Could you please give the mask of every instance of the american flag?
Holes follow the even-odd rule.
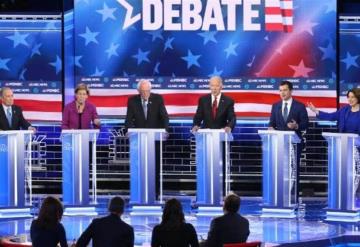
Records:
[[[265,0],[265,27],[266,31],[277,31],[292,32],[293,30],[293,1],[291,0]]]

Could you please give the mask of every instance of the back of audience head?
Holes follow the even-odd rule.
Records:
[[[121,197],[117,196],[111,199],[108,206],[108,211],[113,214],[121,215],[124,211],[124,201]]]
[[[183,211],[181,203],[176,199],[174,198],[169,200],[165,203],[165,205],[163,211],[161,226],[162,226],[167,229],[172,230],[178,229],[181,225],[185,223],[185,220]]]
[[[240,201],[241,203],[240,197],[235,194],[230,194],[224,198],[224,204],[223,209],[225,213],[237,213],[239,211],[240,205]]]
[[[45,198],[41,206],[38,217],[37,222],[37,224],[41,227],[48,229],[56,227],[56,226],[60,221],[62,217],[63,213],[63,207],[60,201],[57,199],[53,197],[50,196]]]

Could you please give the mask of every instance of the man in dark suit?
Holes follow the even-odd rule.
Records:
[[[131,97],[128,99],[127,108],[127,112],[125,122],[125,126],[126,130],[129,128],[165,128],[168,132],[169,124],[169,117],[162,96],[158,94],[151,93],[151,85],[150,81],[146,80],[140,80],[137,87],[139,94]],[[155,147],[155,157],[156,161],[155,172],[155,179],[156,195],[159,195],[160,191],[160,148],[160,144],[157,140]]]
[[[86,247],[92,238],[92,247],[111,247],[115,246],[122,247],[134,247],[134,232],[133,227],[122,221],[121,216],[124,211],[124,200],[120,197],[113,197],[110,202],[108,209],[110,213],[108,216],[100,218],[94,219],[90,225],[87,228],[81,235],[76,244],[76,247]]]
[[[235,194],[229,194],[225,199],[223,209],[224,215],[213,219],[211,222],[207,240],[200,244],[201,247],[223,247],[224,244],[231,243],[242,243],[246,241],[250,233],[249,226],[249,221],[238,213],[240,206],[240,197]]]
[[[23,115],[21,107],[14,105],[14,98],[13,91],[8,87],[4,87],[1,89],[1,93],[2,107],[0,107],[0,130],[21,130],[19,129],[31,130],[35,131],[35,128],[31,126],[31,124],[27,121],[25,119]]]
[[[193,119],[193,123],[192,132],[196,132],[200,127],[214,129],[225,129],[226,132],[230,132],[234,127],[236,123],[236,117],[234,111],[234,100],[227,96],[221,93],[223,87],[223,83],[221,77],[215,76],[210,79],[209,85],[211,93],[204,96],[200,97],[196,113]]]
[[[161,95],[153,93],[151,93],[151,85],[150,81],[146,80],[140,80],[138,84],[138,90],[139,94],[131,97],[128,99],[126,119],[125,122],[125,128],[163,128],[168,129],[169,119],[167,111],[165,107],[163,99]]]
[[[297,145],[297,177],[296,196],[298,199],[299,191],[299,178],[300,162],[301,152],[304,145],[303,141],[302,136],[302,132],[308,128],[309,121],[308,116],[305,105],[299,102],[292,98],[293,86],[291,82],[287,81],[282,81],[279,86],[280,96],[281,100],[275,103],[272,107],[269,125],[269,129],[272,129],[286,131],[295,131],[300,138],[302,139],[301,143]]]

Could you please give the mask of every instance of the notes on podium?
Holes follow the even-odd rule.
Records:
[[[163,183],[162,160],[162,145],[164,140],[166,139],[167,133],[165,129],[153,129],[129,128],[128,133],[130,145],[130,203],[132,206],[133,214],[156,214],[161,213],[161,208],[160,203],[162,203],[163,191],[162,187]],[[155,182],[156,178],[155,170],[156,156],[156,141],[159,141],[160,149],[160,192],[159,201],[156,200]]]
[[[345,221],[356,222],[360,220],[359,208],[356,205],[356,192],[359,185],[360,175],[359,137],[357,134],[345,133],[331,133],[323,132],[323,137],[327,140],[328,146],[328,206],[326,210],[326,220],[333,221]]]
[[[297,134],[293,131],[263,130],[259,130],[258,133],[261,136],[262,142],[263,187],[263,200],[262,217],[277,217],[292,218],[296,217],[295,213],[297,188],[296,187],[296,179],[298,179],[296,174],[297,165],[296,144],[301,142],[301,141]]]
[[[26,204],[26,198],[25,169],[28,169],[30,176],[28,182],[31,184],[31,154],[32,138],[33,130],[17,130],[15,131],[0,131],[0,207],[0,218],[25,217],[31,217],[30,212],[31,200],[31,185],[29,187],[30,191],[28,196],[30,201]]]
[[[91,143],[92,155],[92,204],[97,204],[96,191],[96,145],[97,137],[99,133],[99,129],[72,129],[70,130],[62,130],[61,136],[62,142],[62,157],[63,161],[62,165],[63,173],[63,181],[62,185],[63,193],[63,201],[65,208],[64,214],[69,215],[96,215],[95,206],[90,205],[89,192],[89,180],[90,176],[89,169],[90,164],[89,151],[89,143]]]
[[[208,215],[211,211],[215,214],[221,214],[222,210],[221,206],[223,199],[223,195],[228,193],[230,189],[229,157],[230,151],[230,143],[233,139],[232,133],[226,133],[224,129],[200,129],[194,133],[196,141],[196,164],[197,184],[196,203],[198,207],[199,215],[204,214]],[[223,180],[224,178],[223,169],[224,164],[225,166],[225,193],[223,190]],[[223,162],[223,143],[225,143],[225,164]]]

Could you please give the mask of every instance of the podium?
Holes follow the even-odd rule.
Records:
[[[161,207],[157,208],[158,207],[151,208],[151,206],[157,205],[156,201],[155,180],[156,176],[155,171],[156,156],[155,151],[155,141],[160,141],[160,202],[162,202],[162,150],[162,143],[167,130],[163,129],[152,129],[130,128],[129,127],[128,132],[130,144],[130,204],[132,204],[134,209],[147,210],[144,208],[155,209],[153,210],[161,209]],[[150,207],[143,207],[148,206]]]
[[[274,217],[295,218],[296,199],[296,189],[297,169],[297,155],[296,144],[302,142],[294,131],[261,130],[257,133],[261,136],[262,144],[263,186],[263,200],[262,217]]]
[[[359,210],[356,206],[355,202],[356,196],[356,191],[359,185],[360,167],[360,160],[357,142],[359,141],[359,136],[356,134],[342,133],[327,133],[325,131],[322,135],[327,140],[328,146],[328,206],[326,210],[326,219],[330,221],[348,221],[352,222],[360,220]]]
[[[230,188],[229,183],[229,159],[230,143],[233,139],[232,133],[226,133],[224,129],[200,129],[195,134],[196,144],[197,186],[196,203],[199,207],[199,211],[207,211],[214,207],[220,208],[220,212],[222,211],[221,206],[223,199],[223,141],[225,145],[225,195],[229,192]]]
[[[31,137],[34,131],[30,130],[18,130],[16,131],[0,131],[0,218],[13,217],[31,217],[30,212],[30,207],[27,207],[25,197],[26,193],[25,186],[25,156],[26,144],[27,146],[30,157],[28,169],[29,174],[31,174]],[[31,200],[31,189],[30,191],[30,202]]]
[[[89,167],[90,163],[89,158],[89,144],[91,141],[92,157],[92,203],[97,204],[96,191],[96,142],[99,131],[98,129],[73,129],[69,130],[63,130],[61,134],[62,144],[62,157],[63,181],[62,185],[63,195],[63,202],[65,206],[65,215],[94,215],[95,209],[94,207],[90,207],[89,190]]]

